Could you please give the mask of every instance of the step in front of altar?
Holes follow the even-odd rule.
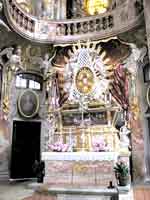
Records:
[[[112,181],[114,185],[115,184],[116,184],[115,174],[114,173],[114,169],[113,171],[114,164],[117,158],[117,154],[109,153],[107,156],[107,153],[97,154],[97,156],[93,154],[93,158],[90,152],[81,152],[78,158],[77,156],[79,153],[75,154],[73,152],[71,156],[71,154],[65,154],[66,157],[64,157],[64,154],[57,155],[57,154],[50,153],[49,156],[43,156],[43,160],[45,161],[45,174],[44,183],[47,183],[51,185],[69,185],[86,186],[84,185],[91,186],[97,185],[102,186],[108,186],[110,181]],[[67,155],[72,157],[71,158],[67,157]]]
[[[41,195],[42,199],[52,199],[50,198],[57,200],[111,200],[118,200],[119,198],[119,191],[117,187],[112,188],[95,186],[93,187],[87,186],[89,187],[77,187],[73,186],[65,187],[67,186],[60,187],[56,186],[49,186],[45,184],[36,183],[32,183],[27,187],[34,190],[34,194],[38,195],[39,199]]]

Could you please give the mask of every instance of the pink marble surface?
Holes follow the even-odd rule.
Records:
[[[131,137],[132,149],[132,159],[133,169],[132,167],[133,173],[133,177],[134,181],[140,180],[142,181],[145,172],[144,171],[145,166],[144,157],[144,134],[141,121],[139,116],[136,120],[134,119],[131,120],[131,127],[132,133]]]
[[[8,123],[8,122],[3,119],[0,119],[0,172],[4,172],[6,171],[7,173],[8,169],[8,162],[9,162],[8,158],[9,160],[8,155],[8,149],[10,145],[10,134],[9,134],[10,132],[8,126],[9,128]]]
[[[110,181],[114,181],[113,182],[115,185],[116,183],[115,175],[113,170],[114,162],[112,161],[93,161],[95,162],[89,161],[91,162],[85,161],[76,162],[74,161],[46,161],[46,174],[44,180],[45,183],[56,185],[61,185],[65,184],[70,185],[70,184],[74,185],[83,186],[87,185],[87,186],[91,185],[92,186],[97,185],[104,186],[108,186]]]

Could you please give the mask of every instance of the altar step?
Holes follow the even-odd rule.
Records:
[[[32,195],[32,196],[22,199],[23,200],[58,200],[58,197],[55,195],[51,195],[35,193],[35,194]],[[133,197],[132,190],[129,192],[124,194],[120,194],[119,196],[119,200],[135,200],[137,199],[133,199]],[[100,199],[104,200],[104,197],[103,199],[99,196],[98,195],[98,199],[95,198],[95,196],[93,200],[102,200]],[[74,196],[72,195],[70,195],[71,200],[74,200]],[[66,196],[61,196],[61,199],[65,197]],[[150,200],[148,199],[139,199],[142,200]],[[89,200],[89,198],[87,199],[87,195],[86,198],[86,200],[88,200]],[[77,197],[76,200],[79,200]],[[65,200],[69,200],[67,199],[65,198]],[[83,197],[82,200],[84,200]]]
[[[21,200],[58,200],[57,196],[55,195],[50,195],[35,193],[34,195],[23,199]],[[135,200],[137,199],[133,199],[133,195],[131,190],[129,193],[124,194],[120,194],[119,196],[119,200]],[[74,200],[73,197],[74,196],[71,196],[71,200]],[[101,200],[100,195],[97,199],[100,200]],[[150,200],[148,199],[139,199],[142,200]],[[94,197],[94,200],[97,200],[96,198]],[[80,200],[78,199],[76,198],[76,200]],[[103,200],[104,200],[104,198],[102,199]],[[88,200],[90,199],[85,199]],[[67,200],[66,198],[65,200]]]
[[[33,196],[23,199],[24,200],[111,200],[109,199],[115,200],[119,200],[119,194],[117,189],[116,188],[112,189],[104,188],[99,189],[95,189],[93,188],[92,190],[88,188],[89,189],[83,189],[79,188],[73,189],[69,188],[47,188],[47,190],[43,189],[37,189],[37,190]]]
[[[34,191],[35,191],[34,195],[24,199],[22,200],[110,200],[111,198],[110,196],[114,197],[111,199],[113,200],[133,200],[133,194],[131,186],[129,185],[125,187],[119,187],[111,189],[107,188],[95,187],[74,187],[70,185],[70,187],[56,187],[48,185],[36,183],[32,183],[28,185],[28,188],[33,190]]]

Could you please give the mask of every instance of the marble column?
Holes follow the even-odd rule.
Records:
[[[148,0],[143,0],[144,8],[145,22],[146,26],[146,30],[147,40],[148,49],[149,61],[150,59],[150,13],[149,15],[150,9],[150,1]]]
[[[144,127],[144,139],[145,137],[144,142],[145,140],[144,145],[145,162],[146,178],[145,176],[146,181],[150,181],[150,152],[149,154],[150,150],[149,151],[150,147],[150,138],[149,133],[150,131],[148,125],[148,121],[145,117],[144,124],[143,123]],[[148,55],[150,61],[150,14],[149,16],[150,8],[150,1],[148,0],[143,0],[144,12],[145,19],[146,31],[147,41],[148,51]],[[144,103],[146,104],[141,107],[145,108],[145,105],[147,105],[147,103]],[[143,94],[143,98],[144,96],[146,92]],[[141,101],[144,102],[144,101],[145,100]],[[145,87],[147,87],[146,85]]]
[[[141,164],[143,159],[143,166],[141,166],[141,170],[143,167],[143,175],[144,181],[149,182],[150,180],[150,136],[149,132],[150,132],[148,125],[148,118],[146,117],[150,117],[146,115],[147,109],[147,104],[145,96],[146,96],[147,84],[144,84],[143,75],[143,64],[140,66],[139,64],[138,68],[138,72],[137,77],[138,77],[137,81],[138,87],[137,85],[138,91],[138,100],[139,98],[141,112],[140,113],[141,117],[141,121],[143,132],[144,140],[142,146],[143,144],[143,158],[142,158],[142,154],[141,147],[139,151],[139,149],[138,145],[136,145],[135,150],[138,156],[139,155],[141,156],[140,160],[142,161],[140,162]]]

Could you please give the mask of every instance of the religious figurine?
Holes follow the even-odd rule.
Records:
[[[19,69],[23,69],[21,59],[21,55],[22,53],[21,48],[22,47],[18,46],[15,51],[11,56],[9,62],[12,67],[13,67],[14,65],[17,70]]]
[[[22,67],[21,56],[22,50],[21,52],[21,48],[22,47],[18,46],[15,51],[14,48],[10,47],[5,49],[0,52],[0,64],[3,65],[8,66],[11,70],[15,71],[13,70],[23,69]],[[9,60],[5,63],[3,62],[2,58],[3,54],[4,56],[5,54],[8,59]]]
[[[120,147],[123,148],[129,148],[130,146],[130,144],[129,135],[131,131],[128,129],[126,124],[125,122],[125,126],[124,124],[120,129],[119,135],[120,137]]]
[[[5,56],[9,59],[11,56],[13,52],[14,48],[10,47],[8,48],[6,48],[0,52],[0,63],[3,67],[4,63],[2,57],[3,55],[7,55]]]
[[[51,61],[53,58],[53,57],[49,59],[49,55],[50,54],[46,53],[42,62],[42,65],[40,67],[41,71],[45,74],[47,74],[48,71],[50,66],[51,66]]]
[[[40,68],[40,69],[45,76],[48,72],[51,65],[52,60],[55,56],[56,54],[56,50],[52,57],[49,58],[49,54],[47,52],[44,56],[44,60],[43,58],[39,56],[35,56],[31,58],[31,62],[34,64],[39,64]]]

